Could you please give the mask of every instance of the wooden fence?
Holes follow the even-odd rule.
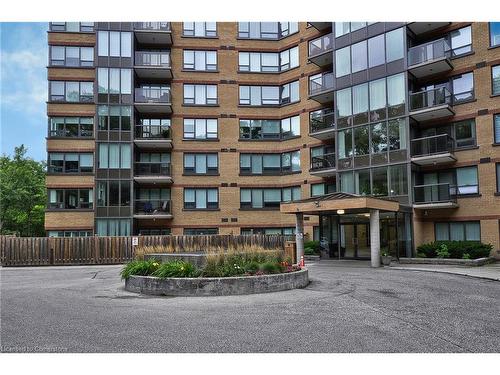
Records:
[[[2,266],[71,265],[112,264],[125,263],[134,259],[136,246],[157,246],[167,248],[169,252],[198,251],[214,248],[226,249],[230,247],[235,248],[245,246],[259,246],[269,249],[285,249],[285,242],[292,237],[277,235],[194,235],[192,236],[149,236],[127,237],[88,237],[72,238],[38,237],[29,238],[25,237],[0,236],[0,262]],[[134,238],[137,238],[137,245],[133,246]]]

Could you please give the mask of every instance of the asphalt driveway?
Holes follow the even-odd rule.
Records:
[[[5,352],[498,352],[500,347],[500,282],[446,274],[388,269],[371,269],[366,262],[322,261],[309,266],[311,283],[306,289],[258,295],[217,297],[149,297],[126,292],[119,276],[120,266],[51,267],[41,268],[1,268],[1,349]]]

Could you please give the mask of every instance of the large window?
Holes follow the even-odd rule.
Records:
[[[217,37],[217,27],[216,22],[183,22],[183,36],[204,37]]]
[[[474,99],[474,81],[473,72],[469,72],[461,75],[455,76],[452,78],[453,98],[455,104],[456,104]]]
[[[260,227],[258,228],[241,228],[240,233],[242,235],[253,235],[257,234],[262,235],[294,235],[295,233],[295,228],[293,227],[276,228],[274,227]]]
[[[216,188],[200,189],[202,188],[184,188],[184,209],[218,209],[219,205],[218,196],[218,189]]]
[[[384,34],[368,39],[368,53],[369,67],[371,68],[385,63],[385,55]]]
[[[50,22],[50,31],[75,32],[94,32],[94,22]]]
[[[99,143],[98,148],[98,168],[103,169],[127,169],[131,168],[131,149],[130,144],[120,143]]]
[[[218,139],[218,119],[189,119],[185,118],[183,122],[183,129],[184,127],[183,136],[184,139],[194,139],[199,140]]]
[[[497,181],[496,188],[496,192],[499,193],[500,193],[500,163],[496,163],[496,183]]]
[[[89,173],[93,172],[93,153],[48,153],[48,173]]]
[[[82,230],[84,231],[48,231],[47,233],[48,237],[91,237],[92,235],[92,231],[88,231]]]
[[[97,75],[98,73],[98,94],[132,94],[132,69],[104,68],[98,68]]]
[[[361,169],[349,172],[340,173],[340,188],[342,192],[354,193],[361,195],[386,196],[406,196],[408,193],[408,181],[407,164],[387,166],[373,168]]]
[[[131,233],[131,219],[96,219],[96,236],[129,236]]]
[[[57,46],[50,46],[50,65],[53,66],[85,67],[93,67],[94,63],[94,47],[79,47]]]
[[[218,101],[217,94],[217,85],[207,85],[199,84],[195,85],[191,84],[184,84],[184,104],[193,105],[217,105]]]
[[[291,117],[280,120],[260,120],[240,119],[240,139],[262,140],[267,139],[285,139],[298,136],[300,135],[300,115]]]
[[[183,69],[187,70],[202,71],[217,71],[217,51],[205,51],[183,50]]]
[[[48,189],[48,209],[93,209],[93,189]]]
[[[336,77],[341,77],[347,75],[351,72],[351,62],[350,47],[346,47],[335,51],[335,61]]]
[[[299,50],[297,46],[279,53],[251,52],[239,52],[239,71],[244,72],[276,72],[285,71],[299,66]]]
[[[202,154],[184,153],[184,174],[195,175],[214,175],[218,174],[218,154]]]
[[[471,221],[469,222],[447,222],[435,223],[435,241],[480,241],[481,236],[480,233],[480,221]]]
[[[500,22],[491,22],[489,23],[490,37],[490,45],[491,47],[495,47],[500,45]]]
[[[298,22],[238,22],[238,38],[247,39],[269,39],[274,40],[282,38],[292,34],[298,32]]]
[[[466,27],[452,31],[450,34],[451,46],[451,50],[452,56],[456,56],[471,52],[472,50],[472,44],[471,25]]]
[[[98,56],[121,57],[132,58],[132,32],[106,31],[98,31],[97,39],[98,49]]]
[[[266,106],[270,105],[273,106],[284,105],[296,102],[300,100],[299,93],[299,81],[295,81],[281,86],[239,86],[239,105],[258,106]]]
[[[456,170],[457,194],[459,195],[476,194],[480,193],[479,192],[478,179],[478,173],[477,166],[458,168]]]
[[[495,95],[500,95],[500,65],[498,65],[492,67],[492,94]]]
[[[448,134],[454,139],[455,143],[455,149],[471,147],[476,145],[476,132],[475,119],[468,119],[456,122],[455,122],[448,126],[441,126],[433,128],[427,128],[421,133],[421,137],[429,137],[441,134]]]
[[[94,117],[50,117],[49,120],[49,137],[93,137],[94,121]]]
[[[97,110],[98,114],[98,130],[101,131],[131,131],[131,118],[132,108],[129,106],[123,106],[115,105],[111,106],[105,105],[99,105]]]
[[[184,228],[183,233],[185,235],[197,235],[195,236],[202,235],[217,235],[218,233],[218,228]]]
[[[494,136],[494,143],[496,144],[500,144],[500,114],[495,114],[493,117]]]
[[[269,189],[253,188],[249,189],[245,188],[240,189],[240,209],[279,209],[280,203],[290,201],[299,200],[301,196],[301,189],[299,185],[295,187],[279,188],[267,188]]]
[[[63,81],[50,81],[50,90],[49,95],[50,101],[65,102],[94,102],[93,82],[85,82]]]
[[[346,34],[350,33],[363,28],[367,26],[367,22],[335,22],[335,37],[339,37]]]
[[[332,193],[336,192],[336,188],[335,184],[319,183],[315,184],[311,184],[311,197],[314,197]]]
[[[404,28],[399,28],[401,29],[394,30],[385,34],[386,50],[386,62],[390,62],[404,58],[404,54],[405,44],[404,42],[405,38],[405,32]]]
[[[111,180],[107,181],[97,181],[97,207],[118,206],[127,207],[131,205],[131,195],[130,180]]]
[[[300,172],[300,151],[295,151],[293,152],[287,152],[279,154],[240,154],[240,174],[259,175],[278,175],[287,173]]]

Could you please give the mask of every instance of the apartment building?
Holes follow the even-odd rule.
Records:
[[[480,240],[500,249],[500,150],[500,64],[500,23],[233,22],[52,23],[49,27],[47,172],[48,205],[45,224],[48,236],[186,234],[295,233],[296,217],[280,212],[280,202],[320,200],[336,192],[398,201],[398,211],[380,213],[381,245],[396,255],[410,255],[417,245],[437,239]],[[330,243],[332,257],[362,258],[369,255],[370,229],[368,213],[346,207],[346,211],[304,216],[304,234]]]

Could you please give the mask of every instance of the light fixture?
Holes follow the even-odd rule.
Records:
[[[337,214],[341,215],[345,213],[346,212],[342,209],[338,209],[340,210],[337,210]]]
[[[363,216],[368,217],[370,217],[370,214],[368,213],[364,213]]]

